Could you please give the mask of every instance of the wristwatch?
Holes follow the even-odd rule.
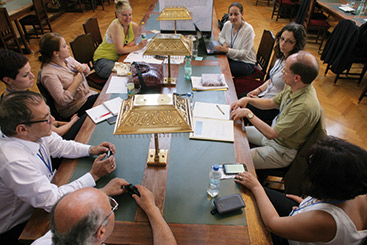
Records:
[[[248,120],[249,119],[252,119],[254,116],[255,115],[251,112],[250,111],[247,115]]]

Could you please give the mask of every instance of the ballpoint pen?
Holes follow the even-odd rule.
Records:
[[[106,113],[100,116],[95,118],[97,120],[106,116],[110,114],[111,114],[111,112],[107,112],[109,113]]]
[[[220,109],[219,105],[216,105],[216,106],[220,112],[224,115],[225,115],[225,114],[221,108]]]

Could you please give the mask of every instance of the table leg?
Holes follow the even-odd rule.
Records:
[[[29,47],[27,42],[25,38],[25,36],[20,26],[18,19],[14,20],[14,21],[21,38],[24,45],[24,54],[31,54],[32,52],[32,51]]]

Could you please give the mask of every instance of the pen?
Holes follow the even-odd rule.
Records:
[[[219,106],[220,105],[216,105],[216,106],[220,112],[224,115],[225,115],[225,114]]]
[[[96,121],[97,120],[106,116],[110,114],[111,114],[111,112],[107,112],[109,113],[106,113],[98,117],[96,117]]]

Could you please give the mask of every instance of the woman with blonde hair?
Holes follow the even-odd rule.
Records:
[[[115,11],[116,19],[113,20],[109,26],[103,39],[103,41],[96,50],[94,54],[95,69],[97,74],[102,78],[107,79],[111,73],[115,63],[120,57],[120,55],[125,54],[139,50],[146,46],[147,42],[146,40],[142,40],[138,45],[137,42],[141,33],[140,26],[136,23],[132,21],[132,8],[127,0],[115,0]]]

